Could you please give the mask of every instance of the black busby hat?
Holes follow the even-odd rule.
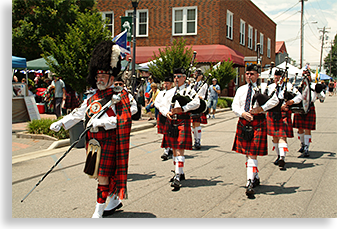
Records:
[[[186,70],[183,68],[174,68],[173,73],[174,74],[186,74]]]
[[[258,66],[255,64],[249,64],[251,65],[247,65],[246,70],[247,71],[254,71],[258,72]]]
[[[97,74],[103,73],[108,74],[112,76],[117,77],[119,73],[121,70],[121,63],[120,50],[118,46],[112,41],[103,41],[97,45],[92,52],[90,61],[89,66],[89,73],[87,78],[87,82],[93,87],[91,88],[97,88],[96,84],[96,80],[95,78]]]

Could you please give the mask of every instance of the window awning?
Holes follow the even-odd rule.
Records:
[[[229,58],[236,66],[244,66],[244,57],[241,53],[230,48],[224,45],[214,44],[216,45],[193,45],[192,50],[197,52],[196,59],[195,61],[200,63],[204,62],[208,63],[211,62],[216,63],[220,61],[227,61]],[[136,63],[138,64],[147,62],[153,60],[154,52],[157,56],[159,53],[159,49],[164,50],[167,46],[140,46],[136,48]],[[186,46],[189,48],[192,46]],[[132,58],[132,52],[131,55]]]

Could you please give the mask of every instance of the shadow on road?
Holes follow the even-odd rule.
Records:
[[[194,179],[189,178],[181,182],[182,184],[182,188],[185,187],[190,187],[190,188],[206,186],[214,186],[218,184],[219,183],[223,183],[223,181],[221,180],[213,180],[219,177],[215,177],[215,178],[209,180],[207,179]],[[224,185],[222,186],[229,185],[233,185],[233,183],[226,183],[221,185]]]
[[[129,212],[121,210],[117,211],[112,215],[103,218],[158,218],[154,214],[146,212]]]
[[[155,176],[156,176],[155,172],[149,172],[151,173],[143,174],[128,174],[127,182],[128,180],[128,182],[132,181],[141,180],[145,180],[153,178]]]
[[[318,151],[310,151],[309,149],[309,155],[311,156],[307,157],[306,158],[306,159],[315,159],[323,157],[321,156],[326,156],[330,158],[334,158],[336,157],[336,153],[332,152]],[[303,154],[302,154],[297,157],[299,158],[304,158],[306,157],[303,157]]]
[[[261,185],[254,188],[255,192],[255,194],[261,194],[272,195],[289,194],[296,193],[299,188],[299,186],[295,187],[285,187],[282,185],[279,186],[275,185]]]

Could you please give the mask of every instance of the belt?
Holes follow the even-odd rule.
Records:
[[[253,119],[256,120],[262,120],[266,118],[265,114],[256,114],[258,115],[253,115]]]
[[[188,114],[177,114],[175,115],[176,119],[189,119],[190,117],[190,115]]]

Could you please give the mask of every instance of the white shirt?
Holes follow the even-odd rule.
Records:
[[[206,83],[199,89],[198,94],[199,97],[200,95],[202,99],[205,99],[205,97],[208,87],[207,83]],[[196,82],[198,86],[197,85],[197,89],[199,88],[202,83],[201,79],[200,81]],[[194,90],[194,87],[194,86],[190,88]]]
[[[232,105],[232,110],[238,117],[242,117],[242,113],[246,112],[245,111],[244,109],[247,95],[248,91],[248,85],[250,84],[245,84],[237,89]],[[264,111],[268,110],[276,106],[279,102],[279,101],[275,93],[272,98],[268,100],[265,104],[261,106]],[[250,108],[249,110],[253,108],[253,107],[257,107],[257,103],[255,102],[256,103],[252,105],[252,99],[255,93],[255,90],[253,89],[252,92],[250,104]],[[261,93],[265,93],[264,92],[266,88],[266,84],[261,84]],[[256,84],[253,84],[253,88],[257,86],[256,85]]]
[[[94,89],[92,94],[89,94],[87,98],[84,101],[79,108],[74,109],[71,113],[63,117],[60,121],[63,125],[64,129],[69,129],[80,121],[85,120],[86,112],[88,105],[87,103],[90,98],[96,93],[98,89]],[[115,129],[116,127],[117,120],[116,116],[109,117],[105,112],[99,119],[100,125],[98,125],[102,127],[106,130]],[[136,109],[136,113],[137,111],[137,104],[133,102],[130,101],[131,105],[130,109],[131,113]],[[115,105],[112,105],[111,108],[116,114],[116,109]],[[130,95],[129,98],[130,99]]]
[[[157,107],[162,115],[166,117],[167,113],[170,111],[172,98],[174,95],[176,91],[176,87],[172,88],[165,93],[165,95],[160,103],[161,105],[158,107]],[[200,105],[200,100],[197,95],[191,101],[181,108],[185,111],[183,112],[186,112],[197,109]],[[178,88],[178,93],[180,93],[182,95],[187,95],[187,92],[191,90],[188,88],[185,89],[185,84],[184,84]],[[174,107],[176,108],[181,107],[178,101],[175,101]],[[195,93],[194,89],[191,93],[191,98]],[[193,92],[194,90],[194,94]]]
[[[291,91],[292,85],[291,83],[287,83],[286,86],[286,91],[295,93],[297,95],[292,99],[294,102],[294,104],[297,104],[301,102],[302,101],[302,97],[301,92],[300,94],[296,88],[292,88],[294,89],[292,90]],[[276,83],[273,83],[268,86],[268,96],[270,96],[275,89],[276,87]],[[284,89],[281,89],[281,87],[279,87],[278,98],[280,99],[284,99]]]
[[[325,99],[325,95],[323,91],[322,91],[319,93],[318,94],[315,90],[316,83],[312,83],[311,81],[310,86],[312,90],[311,91],[311,102],[315,102],[317,99],[321,99],[323,100]]]

